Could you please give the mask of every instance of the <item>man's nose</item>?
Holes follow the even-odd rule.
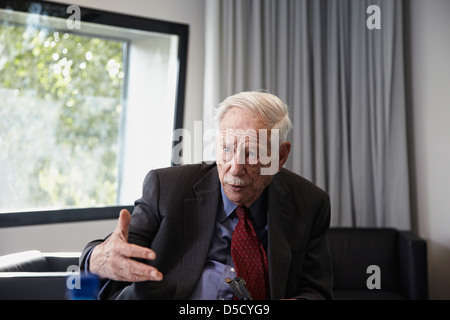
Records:
[[[245,160],[246,162],[245,153],[238,150],[234,155],[231,163],[230,172],[233,176],[238,176],[242,174],[244,172],[246,165]]]

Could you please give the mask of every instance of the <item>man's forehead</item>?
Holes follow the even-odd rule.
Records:
[[[241,129],[228,128],[221,130],[222,136],[232,138],[237,138],[254,137],[258,137],[259,133],[257,129]]]
[[[220,129],[219,133],[221,140],[226,141],[238,141],[245,140],[254,141],[258,141],[262,139],[270,137],[270,130],[264,129],[239,129],[225,128],[221,130]]]
[[[253,129],[255,130],[267,128],[260,114],[256,112],[251,110],[247,110],[237,107],[231,107],[225,114],[222,119],[220,123],[220,128],[229,129],[227,128],[236,129]]]

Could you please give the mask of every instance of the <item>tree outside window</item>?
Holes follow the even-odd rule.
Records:
[[[118,173],[117,167],[119,131],[123,109],[122,102],[124,79],[124,56],[125,42],[44,29],[36,29],[29,26],[17,25],[5,22],[0,27],[0,210],[52,207],[111,205],[117,203]]]

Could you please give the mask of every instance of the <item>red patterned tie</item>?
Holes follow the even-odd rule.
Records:
[[[253,300],[259,300],[270,299],[268,277],[268,266],[267,257],[264,249],[256,234],[251,222],[248,217],[248,209],[244,207],[236,207],[236,213],[239,219],[232,236],[231,249],[232,257],[238,277],[243,277],[246,283],[249,292]]]

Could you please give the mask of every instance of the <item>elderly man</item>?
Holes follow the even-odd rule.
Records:
[[[286,139],[291,126],[287,107],[276,95],[260,92],[243,92],[225,99],[217,110],[216,163],[187,165],[150,171],[144,180],[142,197],[136,201],[132,216],[125,210],[121,211],[116,229],[105,240],[89,242],[80,259],[80,266],[104,279],[99,298],[106,299],[232,299],[238,295],[229,284],[237,283],[232,279],[244,279],[252,299],[332,299],[333,275],[326,237],[330,221],[330,204],[328,195],[309,181],[283,168],[292,146]]]

